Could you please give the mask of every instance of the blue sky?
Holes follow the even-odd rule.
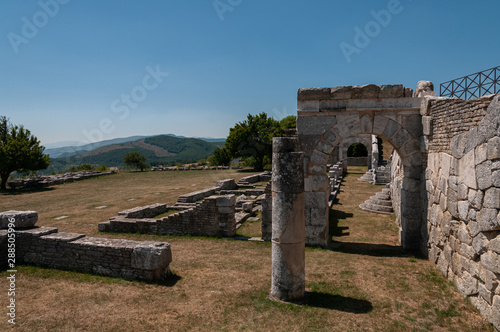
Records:
[[[60,141],[91,141],[121,137],[172,133],[185,136],[226,137],[231,127],[251,113],[265,112],[278,119],[296,112],[297,88],[369,84],[401,84],[414,88],[418,80],[432,80],[436,86],[445,81],[499,65],[498,18],[500,3],[494,0],[463,1],[399,0],[380,1],[286,0],[267,1],[257,0],[142,0],[45,0],[35,1],[1,0],[0,8],[0,115],[6,115],[15,124],[23,124],[45,144]]]

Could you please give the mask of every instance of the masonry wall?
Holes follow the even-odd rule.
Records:
[[[16,230],[16,265],[25,264],[31,264],[67,270],[104,275],[132,280],[136,279],[148,281],[161,281],[166,279],[170,273],[169,265],[172,259],[169,243],[146,241],[142,242],[127,240],[87,237],[83,234],[58,232],[57,228],[49,227],[35,227],[30,229]],[[7,230],[0,230],[1,262],[5,265],[7,258],[6,252],[7,242]]]
[[[148,215],[143,218],[137,218],[124,213],[112,218],[107,222],[99,224],[99,230],[107,232],[140,233],[164,235],[189,235],[212,236],[220,236],[231,237],[236,234],[235,208],[236,204],[235,195],[225,195],[223,196],[213,196],[206,198],[191,209],[179,212],[160,219],[155,219]],[[146,209],[142,208],[138,208],[138,210],[150,210],[148,206]],[[158,204],[153,207],[162,206],[162,204]]]
[[[463,296],[467,296],[487,320],[493,323],[496,328],[500,330],[500,138],[500,96],[490,96],[468,101],[453,98],[425,97],[421,109],[424,132],[423,147],[427,152],[427,166],[425,175],[426,205],[429,258],[448,279],[454,283]]]

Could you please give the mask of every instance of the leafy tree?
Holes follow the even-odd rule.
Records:
[[[272,138],[280,134],[281,131],[279,122],[268,116],[263,112],[257,115],[248,114],[247,120],[236,124],[231,130],[225,144],[225,148],[233,158],[241,157],[246,158],[253,157],[254,161],[253,165],[256,170],[263,170],[266,155],[270,160],[272,153]]]
[[[146,159],[146,157],[138,152],[130,152],[126,154],[125,154],[123,158],[124,163],[128,166],[131,167],[135,167],[135,169],[140,169],[141,173],[146,167],[147,169],[147,164],[145,163]]]
[[[49,166],[50,160],[49,156],[44,153],[45,148],[40,145],[40,141],[22,126],[15,126],[11,125],[5,116],[0,116],[0,168],[1,184],[0,189],[6,190],[6,184],[11,173],[17,171],[24,173],[41,169],[45,169]]]
[[[348,148],[347,155],[349,157],[364,157],[368,156],[368,152],[366,147],[364,144],[360,143],[354,143]]]
[[[279,124],[280,124],[281,129],[285,129],[296,128],[296,121],[297,117],[293,115],[291,115],[282,119]]]
[[[213,154],[210,158],[210,161],[211,165],[216,166],[221,165],[225,166],[228,166],[232,159],[230,154],[228,150],[224,147],[220,148],[221,147],[216,147],[213,152]]]

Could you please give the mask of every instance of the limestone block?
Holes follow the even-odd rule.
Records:
[[[298,90],[297,97],[299,101],[308,100],[325,99],[329,99],[331,94],[332,88],[302,88]],[[351,88],[349,87],[338,87],[339,89],[342,88]]]
[[[384,136],[390,139],[401,129],[401,125],[395,121],[391,120],[388,120],[388,122],[384,130],[383,135]]]
[[[492,162],[490,161],[486,161],[481,164],[477,165],[476,169],[476,173],[478,188],[482,190],[483,190],[487,189],[493,185],[491,168]]]
[[[474,151],[474,150],[480,143],[478,145],[477,139],[478,135],[478,131],[477,127],[473,127],[468,133],[467,131],[467,140],[465,148],[465,153],[467,153],[470,151]]]
[[[403,85],[383,85],[381,86],[380,87],[379,98],[400,98],[404,97],[404,89]]]
[[[500,188],[500,170],[496,170],[492,172],[492,183],[494,187]]]
[[[361,132],[367,133],[371,133],[373,129],[373,121],[370,115],[366,114],[360,117],[360,126]]]
[[[461,278],[456,278],[457,284],[457,289],[465,296],[470,296],[476,294],[478,294],[478,283],[477,279],[473,278],[467,271],[464,271],[461,276]]]
[[[230,207],[235,206],[236,202],[236,198],[235,195],[224,195],[220,196],[212,196],[212,198],[215,197],[216,201],[216,206],[219,207]]]
[[[481,231],[491,231],[500,230],[500,225],[499,221],[497,217],[497,211],[498,210],[494,209],[482,208],[477,214],[477,219]]]
[[[446,277],[448,277],[448,271],[449,263],[444,257],[444,255],[440,255],[438,260],[437,267],[440,272]]]
[[[477,255],[480,255],[487,251],[487,249],[489,242],[487,238],[483,233],[479,233],[474,237],[472,242],[472,246],[474,250]]]
[[[315,116],[309,115],[311,116],[299,116],[297,119],[297,128],[298,132],[302,135],[322,135],[334,125],[337,123],[337,118],[334,116],[325,117],[323,116]]]
[[[466,226],[464,225],[466,224],[462,224],[459,228],[458,230],[457,237],[460,242],[469,245],[473,244],[472,243],[472,239],[470,236]]]
[[[309,175],[304,179],[304,183],[305,191],[308,192],[326,192],[328,187],[328,179],[326,175]]]
[[[442,211],[447,211],[447,201],[446,196],[442,193],[441,193],[439,201],[439,204]]]
[[[352,89],[352,99],[371,99],[378,98],[380,91],[380,86],[372,84],[367,84],[369,85],[357,86],[353,86]]]
[[[316,164],[326,165],[329,155],[320,151],[317,149],[311,154],[310,158],[310,162]]]
[[[470,189],[472,190],[469,190],[468,200],[471,206],[479,210],[482,208],[484,195],[482,191],[474,190]]]
[[[430,116],[422,116],[423,135],[432,135],[432,117]]]
[[[163,269],[167,267],[172,260],[172,256],[170,246],[170,244],[166,243],[157,242],[155,243],[146,243],[136,246],[133,250],[131,256],[131,267],[139,269],[152,270]]]
[[[458,159],[457,159],[452,156],[449,157],[451,157],[450,168],[450,176],[458,176],[459,174],[459,163]],[[457,180],[458,182],[458,179]]]
[[[352,99],[352,86],[339,86],[337,87],[332,87],[330,90],[330,98],[333,99]]]
[[[500,330],[500,295],[495,295],[493,299],[493,304],[491,308],[491,313],[492,311],[491,317],[491,321],[497,330]]]
[[[450,146],[452,154],[455,158],[461,158],[467,153],[466,149],[468,141],[468,133],[463,133],[453,137],[451,141]]]
[[[467,201],[459,201],[458,204],[458,211],[460,219],[466,221],[467,219],[469,208],[469,202]]]
[[[448,178],[444,176],[442,176],[439,178],[439,182],[438,187],[442,193],[446,196],[448,193]]]
[[[461,200],[468,200],[468,192],[469,188],[465,185],[464,184],[460,184],[459,186],[458,184],[458,199]],[[457,180],[458,182],[458,179]]]
[[[320,141],[316,146],[316,150],[317,150],[328,155],[331,153],[334,147],[330,144],[326,143]],[[314,156],[311,156],[311,161],[313,157]]]
[[[333,128],[342,138],[346,138],[360,132],[360,119],[358,113],[352,113],[348,114],[343,114],[337,115],[337,122]]]
[[[500,159],[500,137],[496,136],[488,140],[487,158],[490,160]]]
[[[389,118],[385,117],[381,112],[377,112],[374,117],[373,124],[373,133],[381,135],[379,134],[382,134],[384,132],[389,120]]]
[[[476,211],[471,209],[470,211],[469,209],[469,219],[471,219],[468,224],[469,232],[471,236],[473,238],[477,236],[481,231],[480,227],[478,222],[474,220],[473,221],[471,217],[470,216]]]
[[[491,305],[493,301],[493,296],[494,294],[485,288],[487,287],[482,284],[479,284],[478,286],[479,294],[485,301]]]
[[[488,290],[492,292],[496,292],[498,290],[498,286],[500,282],[500,278],[492,272],[488,270],[484,269],[483,268],[484,276],[482,276],[482,280],[484,281],[485,286]]]
[[[411,137],[407,130],[406,130],[403,128],[401,128],[392,138],[392,143],[397,147],[402,147],[408,142],[411,140]],[[417,151],[420,149],[418,148],[416,151]]]
[[[497,238],[490,240],[492,241],[487,242],[487,248],[492,251],[497,253],[500,254],[500,236],[495,237]]]
[[[470,188],[477,189],[476,171],[475,164],[474,151],[471,151],[465,155],[459,161],[458,183],[463,184]]]
[[[420,114],[413,114],[415,115],[404,116],[403,119],[402,123],[404,128],[408,131],[408,133],[414,137],[418,137],[422,136],[423,132],[423,127],[422,118]]]
[[[453,190],[449,189],[448,191],[447,202],[447,206],[448,210],[454,218],[459,218],[458,209],[458,204],[457,193]]]
[[[221,190],[234,190],[238,189],[238,187],[234,179],[227,179],[223,180],[217,181],[216,186],[217,187]]]
[[[481,255],[481,263],[484,268],[494,273],[499,274],[500,274],[500,258],[499,254],[492,252],[489,251]]]
[[[487,208],[498,209],[500,209],[500,188],[491,188],[485,191],[483,206]]]
[[[481,163],[487,160],[487,152],[488,146],[486,143],[480,145],[475,148],[475,161],[476,165]]]
[[[38,213],[35,211],[17,211],[11,210],[4,212],[0,213],[0,229],[7,229],[9,224],[9,219],[15,218],[14,224],[14,228],[30,228],[34,226],[38,220]]]
[[[449,185],[450,189],[456,192],[458,192],[458,177],[456,176],[450,175],[449,180]],[[458,193],[457,194],[458,196]]]
[[[316,146],[319,141],[320,137],[319,135],[305,135],[301,134],[299,134],[299,140],[301,151],[303,151],[307,156],[311,154],[314,150]]]

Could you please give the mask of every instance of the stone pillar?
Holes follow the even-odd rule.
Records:
[[[305,211],[304,188],[304,153],[300,151],[298,137],[290,137],[273,138],[272,177],[272,272],[271,298],[283,301],[302,301],[305,291]]]

